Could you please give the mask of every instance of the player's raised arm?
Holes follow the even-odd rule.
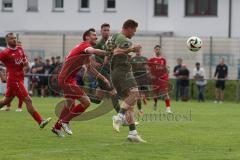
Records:
[[[92,47],[88,47],[85,51],[86,53],[100,55],[106,55],[106,51],[98,49],[96,49]]]

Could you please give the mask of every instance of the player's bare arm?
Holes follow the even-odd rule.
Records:
[[[98,49],[97,49],[90,47],[86,49],[86,52],[90,54],[102,55],[106,55],[106,51]]]

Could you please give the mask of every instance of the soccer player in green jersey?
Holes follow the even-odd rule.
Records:
[[[118,94],[123,100],[119,113],[115,116],[113,116],[113,128],[118,132],[121,125],[126,121],[129,125],[129,129],[128,140],[138,142],[146,142],[138,134],[136,128],[134,116],[134,106],[136,102],[140,97],[136,81],[133,75],[132,68],[131,63],[130,65],[129,57],[128,53],[132,52],[136,52],[140,50],[141,46],[137,44],[134,45],[129,41],[134,35],[139,24],[133,20],[129,19],[124,22],[122,27],[122,31],[111,36],[106,43],[106,50],[107,52],[111,51],[112,55],[111,62],[111,79],[114,86]]]
[[[112,95],[110,95],[111,97],[112,103],[116,112],[118,113],[120,109],[120,107],[118,99],[116,92],[113,91],[113,87],[112,86],[110,87],[105,84],[101,79],[97,79],[98,83],[98,88],[96,92],[96,97],[91,98],[91,101],[96,103],[100,103],[101,100],[106,92],[106,91]],[[98,70],[103,76],[109,80],[110,80],[110,69],[109,58],[101,55],[95,55],[95,65]],[[94,47],[94,48],[98,49],[105,50],[105,43],[108,39],[110,35],[110,25],[107,23],[105,23],[101,25],[101,38]]]
[[[143,100],[143,101],[146,105],[146,98],[145,93],[148,89],[149,82],[149,78],[147,74],[147,67],[148,59],[145,57],[140,54],[142,54],[141,51],[143,49],[140,49],[136,54],[135,56],[131,58],[131,62],[130,60],[132,66],[133,74],[136,80],[138,87],[139,90],[141,95],[141,99],[139,99],[137,101],[137,106],[139,111],[139,115],[143,115],[142,104],[141,100],[142,98]]]

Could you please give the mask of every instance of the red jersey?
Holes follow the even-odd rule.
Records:
[[[89,42],[82,42],[76,46],[73,50],[71,50],[67,57],[65,59],[63,66],[59,75],[59,80],[62,80],[70,82],[75,81],[76,75],[80,69],[81,69],[82,65],[86,64],[90,62],[90,58],[91,54],[87,54],[85,50],[92,46],[91,45]]]
[[[154,58],[150,58],[148,61],[148,65],[150,70],[151,75],[155,77],[156,78],[158,78],[166,80],[168,79],[167,66],[166,59],[162,57],[152,57]]]
[[[15,48],[17,49],[7,48],[0,53],[0,61],[2,61],[6,67],[6,68],[8,72],[7,83],[15,82],[19,82],[24,80],[24,73],[23,69],[24,65],[25,64],[29,61],[28,60],[26,56],[22,47],[18,46]]]

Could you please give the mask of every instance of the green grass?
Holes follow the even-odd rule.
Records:
[[[111,117],[114,113],[113,111],[101,117],[89,121],[81,122],[76,121],[71,123],[74,135],[63,138],[59,138],[52,134],[50,130],[54,122],[57,118],[54,114],[54,106],[61,100],[57,98],[33,98],[33,103],[44,117],[52,116],[54,120],[45,129],[41,130],[24,108],[24,112],[20,113],[15,113],[15,107],[9,112],[0,112],[1,121],[0,122],[0,160],[44,160],[84,160],[93,159],[106,160],[111,159],[118,160],[147,160],[205,160],[240,160],[240,115],[239,117],[240,109],[239,104],[227,102],[223,104],[214,104],[211,102],[202,103],[192,102],[172,102],[172,110],[179,115],[188,115],[191,108],[191,121],[188,119],[173,120],[169,121],[166,119],[158,119],[153,122],[140,120],[140,124],[138,130],[140,134],[149,143],[141,144],[131,143],[125,140],[128,133],[128,127],[122,127],[119,134],[113,132],[111,124],[112,124]],[[148,105],[144,108],[146,113],[154,113],[151,108],[152,102],[148,100]],[[164,103],[160,101],[160,109],[164,112]],[[11,106],[16,106],[17,102],[16,99]]]

